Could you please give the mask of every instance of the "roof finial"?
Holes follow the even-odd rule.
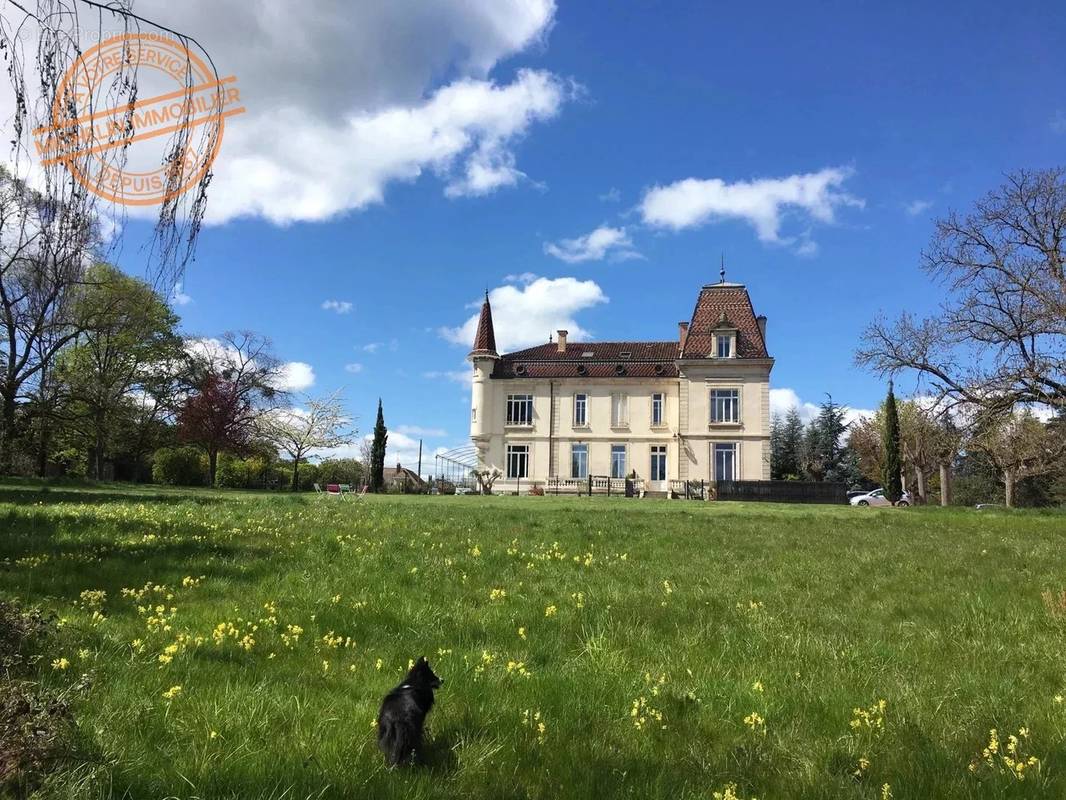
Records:
[[[725,283],[725,278],[724,255],[724,251],[721,255],[720,281],[720,283]]]

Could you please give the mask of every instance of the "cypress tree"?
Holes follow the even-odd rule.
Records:
[[[384,492],[384,464],[386,452],[387,436],[387,429],[384,422],[382,404],[380,397],[374,429],[374,436],[371,449],[370,468],[370,492]]]
[[[899,500],[903,492],[901,475],[900,430],[898,412],[891,380],[885,402],[884,426],[882,430],[882,442],[884,457],[882,472],[882,484],[886,498],[894,504]]]

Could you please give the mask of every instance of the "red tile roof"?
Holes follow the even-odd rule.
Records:
[[[507,354],[498,361],[492,374],[492,378],[540,378],[573,377],[618,378],[677,377],[678,373],[674,361],[678,356],[678,341],[652,342],[577,342],[569,341],[564,352],[559,352],[557,343],[549,343]]]
[[[497,354],[491,308],[487,292],[481,310],[477,330],[471,354]]]
[[[736,357],[741,358],[768,358],[766,345],[760,329],[746,288],[740,284],[708,284],[702,288],[694,309],[682,358],[705,358],[712,354],[714,346],[713,333],[716,328],[723,327],[735,329],[737,333]]]

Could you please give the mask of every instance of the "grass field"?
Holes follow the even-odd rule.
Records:
[[[930,509],[889,510],[606,499],[371,497],[357,504],[324,498],[106,488],[87,490],[0,485],[0,596],[55,611],[62,624],[39,671],[42,682],[58,688],[89,678],[75,705],[77,753],[41,790],[41,797],[220,798],[717,798],[732,783],[742,799],[1066,797],[1066,622],[1046,609],[1041,592],[1066,589],[1066,515]],[[379,699],[423,653],[446,681],[430,719],[424,766],[386,771],[372,729]],[[1000,743],[983,758],[993,728]]]

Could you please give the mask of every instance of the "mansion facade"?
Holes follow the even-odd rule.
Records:
[[[669,492],[671,480],[770,479],[769,376],[774,363],[766,348],[766,316],[756,316],[744,284],[725,282],[723,274],[721,282],[702,286],[690,321],[678,323],[678,338],[668,341],[569,342],[566,330],[558,330],[557,341],[506,354],[497,353],[490,301],[486,294],[469,360],[473,364],[471,434],[481,468],[499,467],[503,474],[495,488],[503,492],[554,479],[586,480],[590,476],[639,477],[650,492]]]

